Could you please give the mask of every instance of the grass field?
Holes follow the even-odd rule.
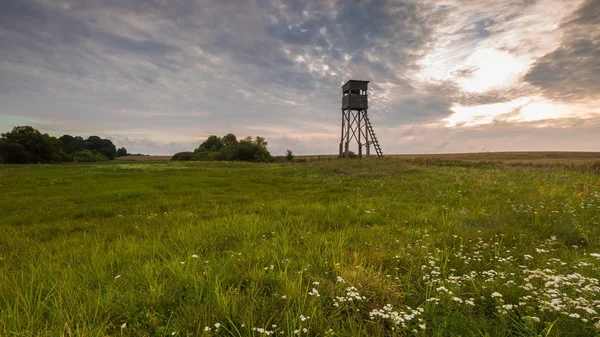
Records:
[[[125,162],[61,165],[0,166],[0,336],[466,336],[592,336],[600,333],[600,165],[507,165],[424,158],[407,160],[321,160],[298,164],[270,164],[183,162]]]

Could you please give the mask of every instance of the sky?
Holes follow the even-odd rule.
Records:
[[[350,79],[369,80],[369,116],[384,153],[442,153],[496,151],[600,151],[600,0],[389,0],[288,0],[220,0],[208,1],[176,0],[71,0],[1,0],[0,5],[0,132],[10,131],[15,125],[30,125],[57,137],[64,134],[107,137],[130,152],[167,155],[196,148],[209,135],[265,136],[272,154],[282,154],[289,148],[296,154],[335,154],[339,149],[341,122],[341,85]]]

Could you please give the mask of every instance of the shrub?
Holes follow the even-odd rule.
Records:
[[[78,162],[96,162],[105,161],[109,160],[109,158],[105,156],[94,150],[93,151],[87,150],[83,150],[85,151],[80,151],[73,153],[72,158],[73,156],[73,161]]]
[[[183,152],[179,152],[172,156],[171,160],[176,161],[189,161],[194,159],[194,154],[193,152],[185,151]]]
[[[294,156],[291,150],[288,149],[287,148],[285,157],[288,161],[292,161],[294,157]]]

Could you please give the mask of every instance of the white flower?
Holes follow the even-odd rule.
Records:
[[[306,318],[304,315],[300,315],[300,320],[302,321],[306,321],[306,320],[311,318],[306,316]]]
[[[204,331],[209,331],[212,329],[208,326],[205,326]]]
[[[281,296],[281,299],[286,299],[287,297],[288,296],[285,295]]]
[[[121,277],[121,275],[117,275],[113,278],[117,279]]]
[[[539,323],[541,321],[538,317],[532,316],[526,316],[522,318],[524,319],[531,320],[531,321]]]
[[[580,318],[580,315],[576,313],[573,313],[569,315],[569,317],[576,318]]]
[[[533,256],[526,254],[525,253],[524,257],[526,260],[530,260],[533,259]]]
[[[493,297],[502,297],[502,294],[498,293],[499,292],[495,292],[490,295]]]
[[[191,256],[194,258],[198,258],[198,255],[195,254]]]
[[[316,281],[311,284],[315,285],[319,285],[320,283]]]
[[[123,329],[127,327],[127,323],[126,322],[121,325],[121,329]]]
[[[216,323],[214,324],[215,328],[219,329],[218,328],[222,325],[220,323]]]
[[[426,328],[426,325],[424,324],[419,324],[419,327],[423,330],[427,329]]]
[[[589,254],[590,256],[595,257],[599,259],[600,259],[600,254],[596,253],[593,253]]]
[[[303,328],[302,332],[303,331],[305,333],[309,332],[308,331],[308,329],[307,328]]]
[[[312,289],[308,294],[312,296],[316,296],[319,297],[320,295],[316,289],[314,288],[312,288]]]

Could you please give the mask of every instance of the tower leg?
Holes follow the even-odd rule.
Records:
[[[349,156],[349,152],[350,132],[350,120],[351,110],[347,110],[346,113],[346,132],[345,151],[345,158],[348,158]]]
[[[341,159],[343,152],[344,133],[345,131],[345,116],[346,112],[342,109],[342,113],[341,130],[341,138],[339,146],[339,156]]]
[[[362,159],[362,145],[361,140],[362,128],[361,121],[362,113],[360,110],[358,113],[358,140],[358,158],[361,159]]]
[[[365,115],[365,134],[366,152],[366,156],[369,157],[370,157],[370,148],[369,137],[368,126],[366,122],[367,119]],[[366,116],[366,112],[365,110],[365,114]]]

